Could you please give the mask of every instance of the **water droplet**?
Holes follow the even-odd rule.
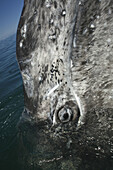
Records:
[[[102,147],[98,146],[98,150],[101,150],[101,148]]]
[[[52,19],[50,19],[50,24],[53,24],[54,22],[54,20]]]
[[[113,13],[112,12],[111,7],[108,11],[108,13],[109,15]]]
[[[49,39],[54,40],[56,39],[56,34],[52,34],[54,35],[49,35]]]
[[[22,27],[21,31],[21,35],[24,39],[26,37],[27,25],[26,24]]]
[[[82,3],[83,2],[79,1],[79,5],[82,5]]]
[[[65,16],[66,14],[66,10],[64,10],[66,9],[62,10],[62,16]]]
[[[83,5],[84,0],[79,0],[79,1],[78,5],[81,6]]]
[[[26,36],[25,32],[23,35],[24,39]]]
[[[112,99],[113,97],[111,96],[109,96],[109,99]]]
[[[23,40],[21,40],[20,43],[20,48],[22,48],[23,44]]]
[[[46,3],[46,7],[49,8],[52,6],[48,3],[47,5]]]
[[[95,17],[98,19],[101,17],[98,15]]]
[[[107,40],[108,45],[109,44],[111,43],[111,39],[109,37]]]
[[[96,27],[94,26],[96,25],[92,24],[91,23],[90,28],[94,29]]]
[[[41,79],[43,78],[39,77],[39,81],[43,80]]]
[[[49,0],[46,0],[46,3],[45,4],[47,8],[50,8],[51,6],[51,2],[50,4]]]
[[[31,66],[34,66],[35,64],[32,60],[31,62]]]

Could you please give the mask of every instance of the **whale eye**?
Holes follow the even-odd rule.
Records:
[[[57,115],[59,120],[61,121],[59,122],[65,123],[71,121],[73,118],[73,111],[69,108],[64,108],[66,107],[62,108],[58,111],[58,115]]]

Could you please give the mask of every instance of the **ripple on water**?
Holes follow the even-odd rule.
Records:
[[[0,169],[11,169],[12,165],[16,164],[17,159],[16,155],[17,141],[17,124],[18,122],[23,109],[23,102],[24,104],[23,98],[23,94],[22,81],[18,66],[16,59],[16,36],[14,35],[4,40],[0,41],[0,90]],[[11,165],[11,167],[8,166]]]

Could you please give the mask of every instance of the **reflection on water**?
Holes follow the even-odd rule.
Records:
[[[18,145],[17,134],[18,132],[17,128],[17,124],[19,120],[19,118],[23,109],[23,98],[22,81],[18,66],[16,59],[16,36],[14,35],[4,40],[0,41],[0,168],[1,170],[5,170],[12,169],[12,170],[19,169],[18,158]]]

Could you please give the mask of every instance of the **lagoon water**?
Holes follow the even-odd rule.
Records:
[[[13,35],[4,40],[0,41],[0,170],[15,170],[19,169],[19,166],[17,162],[18,160],[17,150],[18,146],[17,140],[18,142],[17,135],[18,130],[17,126],[19,119],[23,109],[23,102],[24,104],[23,97],[23,93],[22,80],[16,58],[16,35]]]

